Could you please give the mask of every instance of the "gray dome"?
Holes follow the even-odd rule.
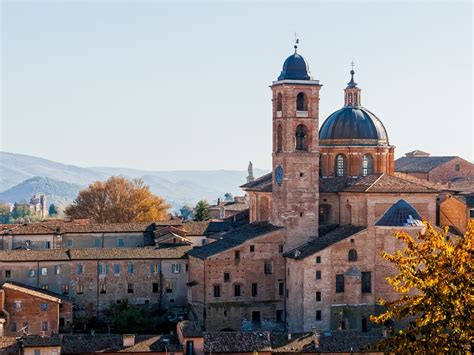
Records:
[[[278,81],[283,80],[312,80],[311,72],[310,71],[309,66],[306,62],[304,58],[295,51],[295,53],[287,58],[283,64],[283,68],[278,78]]]
[[[388,135],[385,128],[381,121],[372,113],[368,110],[360,106],[346,106],[330,115],[323,124],[319,132],[320,145],[327,146],[368,145],[389,145]]]

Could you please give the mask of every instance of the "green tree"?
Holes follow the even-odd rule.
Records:
[[[28,222],[30,218],[31,214],[30,208],[29,205],[25,204],[15,204],[11,214],[12,218],[15,222]]]
[[[397,353],[428,353],[465,352],[469,350],[474,341],[474,266],[472,258],[474,243],[474,221],[468,224],[467,231],[463,237],[448,238],[446,229],[440,231],[425,222],[425,228],[418,236],[418,241],[403,231],[394,236],[406,244],[406,248],[398,251],[393,255],[384,252],[381,256],[395,265],[399,273],[393,277],[388,277],[387,280],[396,292],[402,294],[398,300],[391,302],[380,300],[381,305],[386,306],[386,312],[378,316],[372,316],[371,320],[376,323],[383,324],[392,320],[409,320],[408,326],[404,329],[394,333],[392,337],[385,339],[377,345],[379,349]]]
[[[186,221],[191,219],[193,215],[192,207],[190,207],[186,205],[185,205],[181,207],[179,211],[180,211],[180,216]]]
[[[87,188],[79,192],[78,196],[73,203],[66,208],[65,214],[75,219],[89,218],[98,223],[141,222],[143,222],[169,219],[168,210],[170,206],[160,197],[152,194],[148,186],[144,185],[143,181],[139,179],[128,180],[122,177],[113,177],[104,182],[97,181],[93,183]]]
[[[231,193],[227,192],[226,194],[225,192],[224,199],[227,202],[232,202],[234,199],[233,195]]]
[[[58,214],[58,210],[57,206],[53,205],[55,204],[50,204],[48,211],[48,214],[51,216],[56,216]]]
[[[0,223],[2,224],[6,224],[10,223],[11,219],[12,219],[12,215],[10,211],[10,207],[8,205],[4,204],[0,204]]]
[[[194,210],[194,220],[197,221],[204,221],[209,219],[210,218],[209,213],[209,206],[208,202],[204,200],[200,200],[197,204]]]

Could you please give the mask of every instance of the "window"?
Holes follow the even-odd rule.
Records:
[[[299,111],[308,111],[308,106],[307,99],[306,95],[302,92],[301,92],[297,95],[296,102],[296,110]]]
[[[348,253],[348,260],[349,262],[353,262],[357,261],[357,251],[354,249],[350,249]]]
[[[157,274],[155,273],[159,273],[161,271],[160,264],[158,263],[152,263],[150,267],[151,272]]]
[[[241,285],[239,284],[235,284],[234,287],[234,296],[236,297],[240,297],[241,295]]]
[[[235,260],[240,260],[240,251],[235,251]]]
[[[229,282],[230,280],[230,273],[228,272],[224,272],[224,282]]]
[[[469,212],[469,214],[470,218],[474,218],[474,209],[471,209]]]
[[[207,239],[202,239],[201,242],[202,245],[204,245],[208,244]]]
[[[325,224],[329,223],[329,221],[331,206],[326,204],[323,204],[319,206],[319,223],[321,224]]]
[[[28,272],[28,276],[31,277],[35,277],[36,275],[36,270],[32,269],[31,268]]]
[[[257,297],[258,295],[258,284],[256,283],[252,283],[251,288],[252,297]]]
[[[106,283],[104,282],[103,281],[100,285],[100,293],[102,294],[106,294]]]
[[[43,321],[42,324],[42,331],[48,331],[48,323],[47,321]]]
[[[283,316],[283,310],[276,310],[276,322],[282,322],[284,321]]]
[[[84,269],[82,264],[77,264],[77,274],[83,274]]]
[[[124,245],[124,239],[117,239],[116,242],[116,246],[119,247],[123,247]]]
[[[279,246],[279,253],[282,254],[284,250],[284,247],[281,243]]]
[[[5,278],[11,278],[11,270],[5,270]]]
[[[335,173],[336,177],[343,177],[347,175],[347,161],[346,157],[342,154],[338,154],[336,157],[336,162],[335,167],[336,165],[336,169]]]
[[[272,274],[272,262],[270,261],[265,261],[264,266],[264,273],[267,274]]]
[[[100,248],[102,246],[102,242],[101,239],[95,239],[94,242],[94,247],[96,248]]]
[[[321,258],[322,257],[318,256],[316,258],[316,263],[319,263],[317,264],[321,263]]]
[[[321,270],[317,270],[316,273],[316,280],[320,280],[321,278]]]
[[[61,271],[61,269],[60,265],[55,265],[54,269],[54,273],[57,275],[59,275]]]
[[[340,293],[344,292],[344,276],[343,274],[339,274],[337,275],[336,276],[336,293]]]
[[[260,312],[258,311],[253,311],[252,314],[252,322],[256,324],[259,324],[260,322]]]
[[[250,251],[251,253],[255,252],[255,246],[254,245],[250,245]]]
[[[214,297],[221,297],[221,294],[220,285],[214,285],[213,290]]]
[[[280,282],[278,288],[278,292],[279,296],[283,296],[284,294],[284,283],[282,282]]]
[[[321,321],[322,319],[322,314],[321,310],[317,310],[316,313],[316,321]]]
[[[127,267],[127,269],[128,273],[132,274],[134,269],[133,263],[132,262],[128,262]]]
[[[40,310],[43,311],[47,311],[48,309],[48,304],[46,303],[42,303],[40,306]]]
[[[72,239],[68,239],[67,242],[67,246],[68,248],[72,248],[73,246],[73,240]]]
[[[34,350],[34,355],[41,355],[41,350],[37,349]]]
[[[167,281],[166,286],[166,292],[169,293],[173,293],[174,285],[172,281]]]
[[[306,126],[302,124],[301,124],[296,127],[295,138],[296,136],[296,150],[303,151],[307,151],[308,149],[308,134]]]
[[[280,93],[278,93],[277,97],[277,101],[276,108],[277,106],[277,111],[280,112],[282,111],[282,99],[283,101],[282,94]]]
[[[362,293],[371,293],[371,273],[369,272],[362,272],[361,283],[362,289]]]
[[[14,301],[14,309],[16,310],[20,310],[22,307],[22,301],[21,301],[17,300],[19,301]]]
[[[12,322],[10,326],[10,328],[12,332],[16,332],[17,330],[17,324],[14,322]]]
[[[106,275],[107,271],[107,265],[104,263],[99,263],[98,266],[98,273],[101,275]]]
[[[83,286],[82,284],[78,284],[77,287],[76,293],[79,294],[83,294]]]
[[[63,284],[62,289],[62,293],[66,295],[69,294],[69,285],[67,284]]]
[[[460,171],[460,166],[461,165],[457,164],[455,166],[455,171],[458,172]]]
[[[47,290],[49,289],[49,285],[47,284],[43,284],[42,289]]]
[[[181,268],[181,264],[174,264],[170,265],[172,266],[172,273],[180,273]]]
[[[50,241],[44,241],[44,249],[50,249]]]
[[[114,274],[120,274],[120,264],[114,264]]]
[[[373,159],[371,155],[370,154],[366,154],[363,156],[362,165],[362,176],[366,176],[373,173]]]
[[[128,283],[127,286],[127,293],[134,293],[134,284],[132,283]]]
[[[159,284],[157,283],[153,283],[152,286],[152,292],[154,293],[158,293],[159,291]]]
[[[319,292],[316,292],[316,302],[321,302],[321,292],[317,291]]]
[[[283,141],[282,143],[283,137],[282,127],[280,123],[277,128],[276,146],[276,151],[277,153],[282,151],[282,147]]]

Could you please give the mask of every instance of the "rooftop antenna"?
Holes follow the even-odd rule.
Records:
[[[297,52],[297,47],[299,46],[297,46],[299,43],[299,39],[297,34],[295,31],[294,35],[295,39],[295,43],[294,47],[295,51],[295,55]]]

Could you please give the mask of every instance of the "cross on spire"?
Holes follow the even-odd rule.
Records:
[[[294,35],[295,39],[294,50],[295,48],[295,55],[297,51],[297,46],[299,43],[299,39],[297,34],[295,31]]]

